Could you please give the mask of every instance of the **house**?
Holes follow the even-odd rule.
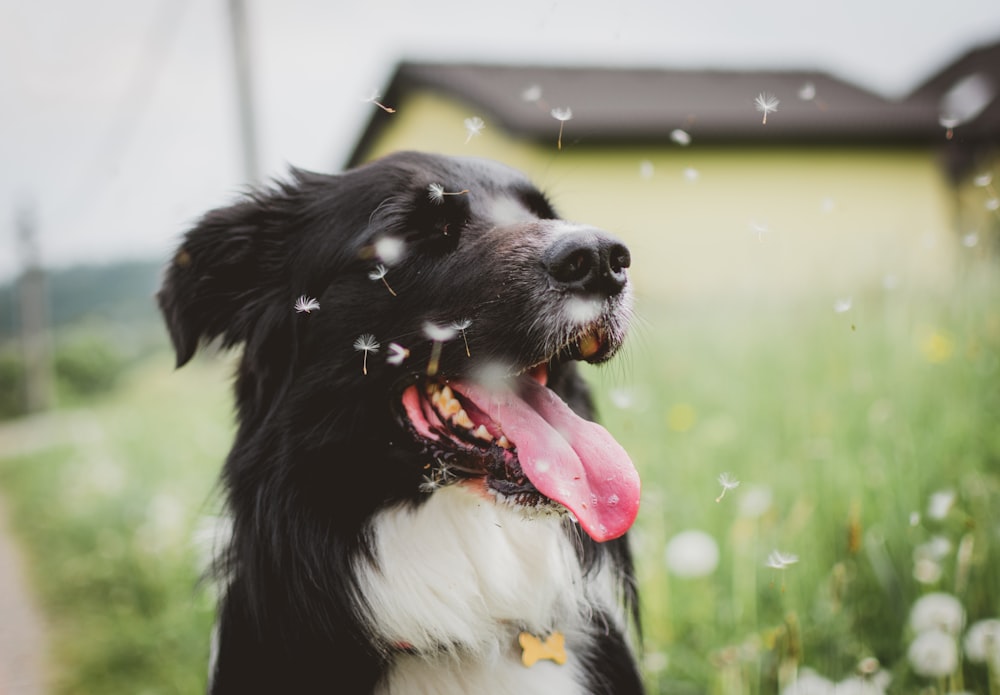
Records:
[[[624,238],[637,258],[632,274],[640,296],[659,299],[785,294],[858,295],[888,287],[946,288],[963,254],[980,253],[998,235],[998,213],[986,209],[998,187],[983,185],[990,170],[1000,182],[997,155],[1000,138],[1000,43],[971,51],[902,99],[888,99],[825,74],[805,71],[758,72],[402,63],[383,92],[396,113],[375,109],[348,163],[354,165],[394,150],[415,149],[494,158],[526,171],[547,193],[563,216],[603,226]],[[777,98],[776,110],[754,101]]]

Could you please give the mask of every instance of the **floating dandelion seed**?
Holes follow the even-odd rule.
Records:
[[[653,162],[646,160],[642,160],[639,164],[639,173],[641,178],[647,180],[652,179],[655,173],[655,168]]]
[[[485,126],[483,119],[477,116],[464,119],[464,124],[467,134],[466,143],[468,143],[473,137],[481,134],[481,132]]]
[[[424,324],[423,333],[433,342],[431,354],[428,364],[427,371],[428,376],[433,376],[437,374],[443,343],[453,338],[456,332],[451,326],[444,327],[428,322]]]
[[[320,304],[317,299],[308,297],[306,295],[302,295],[295,301],[294,308],[297,313],[310,313],[314,310],[320,310]]]
[[[393,108],[389,107],[380,102],[381,96],[377,91],[373,91],[371,95],[363,99],[364,102],[373,104],[387,113],[392,114],[397,111]]]
[[[718,504],[723,498],[727,491],[735,489],[740,485],[740,481],[731,476],[728,472],[723,472],[717,479],[718,483],[722,486],[722,492],[715,500]]]
[[[388,351],[389,353],[386,359],[386,362],[394,366],[398,366],[402,364],[403,361],[409,357],[410,351],[406,348],[396,343],[390,343],[388,346]]]
[[[669,136],[673,142],[681,146],[688,146],[691,142],[691,135],[682,129],[673,129]]]
[[[816,86],[811,82],[805,82],[800,88],[797,93],[798,98],[803,101],[812,101],[816,95]]]
[[[770,94],[761,92],[754,100],[755,109],[763,114],[762,124],[766,125],[767,115],[776,111],[780,102],[777,98]]]
[[[836,313],[845,313],[849,311],[852,307],[852,299],[853,298],[849,297],[837,299],[834,303],[833,308]]]
[[[986,173],[978,175],[974,177],[973,182],[974,186],[984,188],[990,186],[992,179],[992,172],[986,172]]]
[[[400,261],[405,251],[405,244],[400,238],[389,236],[383,236],[376,240],[373,246],[375,256],[384,263],[389,265],[393,265]]]
[[[961,122],[961,119],[945,114],[939,115],[939,123],[946,131],[945,136],[948,140],[952,139],[954,128],[958,126]]]
[[[979,236],[977,232],[970,232],[962,237],[962,243],[965,247],[970,248],[974,247],[978,244],[979,240]]]
[[[798,562],[798,556],[791,553],[784,553],[778,550],[773,550],[769,555],[766,562],[767,566],[774,569],[782,570],[786,568],[790,565]]]
[[[995,211],[1000,210],[1000,198],[993,197],[987,200],[985,204],[986,209],[990,211]]]
[[[459,332],[462,336],[468,358],[472,356],[469,347],[465,331],[470,327],[472,323],[471,319],[465,318],[450,323],[450,328],[451,328]]]
[[[377,353],[379,349],[380,345],[372,334],[362,334],[354,341],[353,346],[355,350],[363,352],[363,374],[367,376],[367,357],[369,353]]]
[[[442,204],[445,196],[452,195],[461,195],[470,193],[468,189],[464,189],[460,191],[449,192],[444,189],[444,186],[438,183],[431,183],[428,187],[428,198],[435,204]]]
[[[550,112],[551,116],[560,122],[559,135],[558,134],[557,148],[561,151],[563,129],[565,122],[571,120],[573,116],[571,108],[553,108]]]
[[[684,177],[687,181],[692,183],[697,182],[700,176],[700,172],[696,169],[692,167],[686,167],[682,172]]]
[[[540,101],[543,93],[540,85],[534,84],[536,85],[531,85],[523,90],[521,94],[521,99],[526,102],[533,103]]]
[[[374,270],[369,272],[368,275],[369,279],[376,281],[381,280],[393,297],[398,295],[387,282],[386,277],[388,271],[386,266],[382,264],[378,264]]]

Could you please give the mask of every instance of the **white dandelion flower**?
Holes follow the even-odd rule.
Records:
[[[780,695],[834,695],[838,692],[833,682],[815,672],[811,669],[807,668],[803,668],[799,673],[797,679],[780,691]]]
[[[312,311],[320,309],[320,304],[317,299],[309,297],[305,295],[301,295],[295,302],[294,309],[297,313],[311,313]]]
[[[766,124],[767,115],[776,111],[780,102],[775,96],[763,92],[758,94],[754,101],[755,109],[763,114],[762,124]]]
[[[714,538],[705,532],[698,530],[686,530],[675,535],[667,544],[665,550],[665,559],[668,569],[678,577],[687,578],[705,577],[715,571],[719,561],[719,548]]]
[[[363,352],[363,374],[367,375],[367,358],[369,353],[377,353],[380,347],[380,345],[372,334],[362,334],[354,341],[353,346],[355,350]]]
[[[965,652],[969,660],[976,663],[991,663],[1000,669],[1000,619],[984,619],[972,624],[967,633],[964,642]]]
[[[557,149],[561,150],[562,144],[562,135],[565,122],[571,120],[573,116],[571,108],[565,107],[567,108],[553,108],[550,112],[551,116],[557,120],[560,124],[557,145]]]
[[[480,135],[485,125],[483,119],[477,116],[475,116],[464,119],[464,125],[467,133],[467,137],[465,141],[467,143],[474,137]]]
[[[775,569],[782,570],[793,564],[797,563],[799,559],[798,556],[792,553],[787,553],[777,550],[773,550],[769,555],[766,562],[766,566]]]
[[[717,503],[721,501],[725,495],[727,491],[734,489],[740,486],[740,481],[731,476],[729,472],[723,472],[717,479],[718,483],[722,486],[722,492],[715,500]]]
[[[378,264],[374,270],[369,272],[368,276],[370,280],[377,281],[381,280],[392,296],[397,296],[396,293],[386,280],[386,277],[388,270],[386,266],[382,264]]]
[[[410,351],[406,348],[396,343],[390,343],[388,346],[388,355],[386,359],[387,363],[396,366],[401,365],[404,360],[409,357]]]
[[[395,109],[387,106],[380,101],[382,97],[378,91],[373,91],[370,96],[363,98],[362,101],[366,103],[370,103],[378,107],[387,113],[391,114],[395,113]]]
[[[463,319],[455,321],[449,324],[449,327],[460,333],[463,339],[467,356],[471,358],[471,353],[469,347],[466,334],[466,330],[472,325],[472,320],[464,317]]]
[[[689,133],[681,129],[673,129],[669,136],[672,141],[681,146],[686,146],[690,145],[692,139]]]
[[[939,592],[933,592],[920,597],[911,608],[909,619],[909,624],[914,633],[920,633],[935,630],[943,631],[952,634],[958,634],[964,625],[965,617],[965,611],[958,599],[950,594]]]
[[[907,656],[915,672],[920,675],[931,678],[942,678],[954,672],[958,665],[958,647],[955,639],[952,635],[937,629],[933,629],[918,635],[913,641],[908,649]]]

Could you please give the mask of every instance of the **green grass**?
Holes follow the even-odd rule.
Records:
[[[942,692],[945,684],[988,693],[986,669],[970,663],[941,682],[916,676],[907,660],[909,610],[917,596],[936,590],[956,594],[967,611],[967,622],[1000,615],[1000,304],[1000,279],[994,270],[944,294],[922,297],[897,291],[856,296],[849,312],[836,314],[829,299],[696,307],[640,305],[641,319],[625,355],[603,369],[590,370],[604,422],[630,452],[643,477],[643,503],[634,538],[642,591],[647,677],[652,693],[778,693],[798,667],[808,667],[835,681],[849,677],[861,659],[874,656],[893,677],[891,692]],[[135,369],[113,395],[74,415],[69,441],[0,462],[0,480],[32,562],[34,582],[53,625],[58,669],[55,693],[197,693],[204,688],[212,600],[197,588],[197,553],[189,540],[201,516],[215,512],[213,485],[232,433],[225,363],[200,360],[176,373],[163,355]],[[719,544],[720,563],[707,577],[683,578],[669,572],[663,557],[668,540],[683,529],[703,529]],[[922,585],[914,577],[914,550],[936,535],[951,541],[936,582]],[[956,501],[942,520],[927,515],[929,495],[939,490],[954,490]],[[797,554],[799,561],[780,571],[765,566],[774,549]],[[725,471],[742,482],[717,503],[719,475]],[[763,495],[771,501],[753,514],[740,509]]]

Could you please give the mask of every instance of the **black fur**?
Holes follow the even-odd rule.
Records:
[[[181,367],[202,343],[218,339],[225,346],[244,345],[235,383],[239,428],[222,476],[234,536],[215,569],[225,588],[219,612],[219,649],[212,694],[371,692],[391,664],[392,652],[376,640],[352,598],[360,592],[350,562],[372,551],[365,524],[379,510],[395,504],[419,505],[428,495],[420,488],[429,454],[401,421],[398,400],[403,386],[423,376],[435,347],[423,332],[426,322],[442,325],[466,316],[474,322],[464,338],[457,337],[442,346],[439,373],[446,378],[468,377],[475,366],[488,362],[525,368],[549,359],[549,386],[583,416],[592,417],[591,401],[574,362],[555,350],[566,337],[550,336],[545,298],[538,285],[546,275],[539,233],[557,218],[545,198],[521,175],[493,163],[404,152],[334,177],[294,170],[289,180],[206,215],[187,235],[170,265],[158,296]],[[585,657],[594,693],[630,693],[642,690],[626,637],[609,627]],[[625,538],[598,544],[567,521],[567,541],[575,544],[586,567],[612,563],[620,579],[623,598],[637,618],[631,556]],[[518,201],[531,218],[501,227],[490,217],[490,202],[499,198]],[[377,243],[388,238],[401,242],[405,256],[388,266],[387,285],[368,276],[385,255]],[[380,352],[367,355],[367,375],[362,373],[363,354],[352,347],[360,334],[373,334],[381,344]],[[402,367],[386,363],[388,344],[395,342],[411,351]],[[320,310],[299,314],[291,308],[300,295],[319,299]],[[434,202],[428,194],[430,184],[440,184],[448,194]]]

